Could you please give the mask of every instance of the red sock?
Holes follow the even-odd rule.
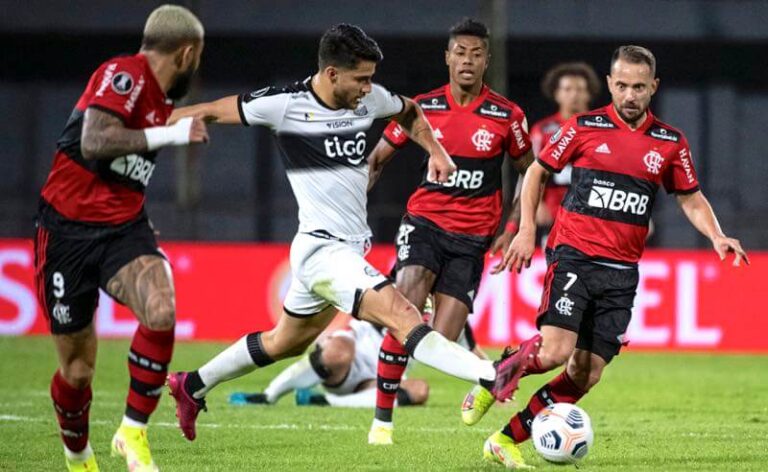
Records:
[[[140,324],[133,338],[129,354],[130,389],[128,394],[125,415],[133,420],[143,423],[147,423],[150,416],[157,407],[166,377],[174,346],[174,329],[163,331],[154,331]]]
[[[57,369],[52,379],[50,388],[51,396],[60,428],[62,441],[71,452],[80,452],[87,446],[89,429],[89,410],[92,398],[92,391],[90,385],[83,389],[77,389],[69,385]]]
[[[562,373],[537,391],[531,398],[526,408],[521,411],[511,418],[508,424],[504,428],[503,433],[512,438],[515,442],[519,443],[526,440],[530,437],[531,425],[533,420],[538,413],[547,406],[556,403],[570,403],[574,404],[587,393],[580,389],[568,375],[565,370]]]
[[[408,356],[404,348],[401,343],[388,333],[385,337],[380,348],[378,365],[377,370],[377,386],[375,418],[381,421],[391,422],[393,409],[398,387],[407,364],[408,360]]]

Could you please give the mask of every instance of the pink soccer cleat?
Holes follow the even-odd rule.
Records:
[[[188,374],[187,372],[176,372],[168,375],[167,382],[171,395],[176,402],[176,415],[179,422],[179,426],[182,431],[183,435],[187,440],[192,441],[196,438],[196,427],[195,425],[198,414],[202,409],[207,411],[204,399],[196,400],[183,388]]]
[[[491,392],[498,401],[505,401],[511,398],[514,393],[517,389],[520,381],[531,358],[537,353],[541,343],[541,335],[537,335],[528,340],[521,343],[518,349],[513,350],[509,347],[506,348],[501,358],[494,364],[496,369],[496,379],[493,388]]]

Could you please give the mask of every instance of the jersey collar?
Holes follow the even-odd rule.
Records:
[[[646,112],[647,116],[645,120],[641,126],[634,130],[629,127],[619,116],[614,107],[612,103],[605,107],[607,113],[612,120],[619,128],[630,132],[642,134],[650,128],[655,120],[654,116],[649,107]]]
[[[474,111],[475,108],[485,100],[488,95],[489,91],[489,87],[483,83],[480,94],[468,104],[464,106],[461,105],[456,102],[451,92],[450,83],[445,85],[445,93],[447,101],[451,110]]]

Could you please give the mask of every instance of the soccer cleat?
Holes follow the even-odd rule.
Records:
[[[475,385],[471,391],[465,397],[462,406],[462,419],[465,425],[471,426],[479,422],[495,401],[493,394],[481,385]]]
[[[496,399],[503,402],[510,399],[518,387],[519,382],[523,375],[530,359],[537,353],[541,343],[541,335],[537,335],[528,340],[521,343],[518,349],[513,350],[509,347],[507,347],[499,360],[494,363],[496,371],[496,377],[493,388],[491,392]],[[486,413],[482,412],[481,416]]]
[[[160,470],[153,461],[147,436],[147,432],[145,427],[134,427],[121,425],[113,437],[111,445],[111,450],[112,456],[120,456],[124,458],[129,472],[157,472]]]
[[[251,394],[246,393],[242,392],[235,392],[230,395],[229,399],[229,403],[233,405],[246,405],[250,404],[263,405],[268,405],[270,404],[265,394],[259,392]]]
[[[179,426],[182,431],[184,437],[190,441],[194,441],[196,437],[196,430],[195,423],[198,415],[201,410],[207,410],[204,399],[195,399],[185,391],[184,384],[189,373],[183,372],[176,372],[168,375],[167,382],[171,395],[176,402],[176,415],[179,422]]]
[[[328,406],[329,403],[324,394],[312,389],[297,389],[295,392],[295,399],[296,405],[301,406]]]
[[[483,451],[483,458],[487,461],[501,464],[510,469],[532,469],[532,466],[525,464],[521,451],[514,441],[500,431],[497,431],[485,441]]]
[[[89,444],[85,450],[80,453],[75,454],[65,451],[65,457],[67,469],[70,472],[98,472],[99,468],[95,458],[95,456]]]
[[[393,445],[393,438],[392,440],[393,433],[393,428],[381,425],[372,425],[371,429],[368,434],[368,444],[380,446],[385,445]]]

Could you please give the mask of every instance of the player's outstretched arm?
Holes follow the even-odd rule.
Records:
[[[677,200],[686,216],[696,229],[709,238],[712,243],[714,248],[721,260],[725,260],[728,253],[736,253],[732,264],[739,267],[742,259],[749,266],[749,260],[739,241],[736,239],[728,237],[723,233],[716,216],[710,204],[701,191],[697,191],[690,194],[678,194]]]
[[[217,100],[179,108],[174,111],[169,119],[169,123],[174,123],[185,117],[195,117],[207,122],[213,122],[223,124],[242,124],[239,110],[238,95],[232,95]]]
[[[456,166],[444,148],[437,140],[429,123],[420,107],[411,99],[401,97],[404,103],[403,111],[392,118],[398,122],[411,140],[415,142],[429,153],[428,172],[427,181],[445,183],[456,170]]]
[[[368,158],[369,168],[369,174],[368,191],[370,191],[380,177],[386,164],[390,162],[397,149],[382,138],[377,144],[371,153]]]
[[[495,274],[507,269],[520,272],[524,266],[529,267],[535,247],[535,235],[536,229],[535,216],[549,172],[538,162],[533,162],[528,169],[524,178],[520,198],[521,215],[519,229],[509,248],[500,263],[492,269],[492,273]]]
[[[126,128],[119,117],[94,107],[90,107],[86,109],[81,137],[81,151],[84,159],[88,160],[99,159],[110,159],[129,154],[151,151],[167,146],[186,145],[192,143],[203,143],[209,140],[205,125],[201,120],[190,118],[180,121],[174,125],[153,127],[140,130]]]

